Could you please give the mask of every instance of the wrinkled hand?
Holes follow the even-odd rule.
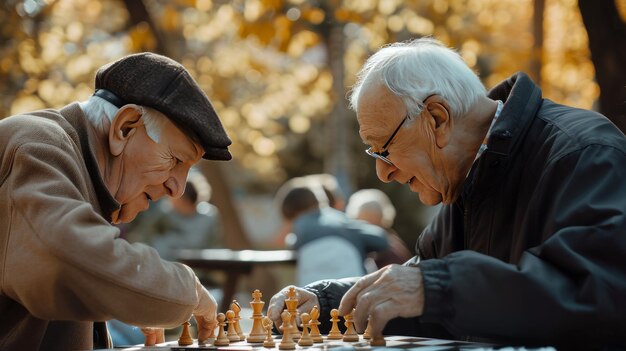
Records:
[[[288,298],[287,293],[291,286],[287,286],[273,296],[270,301],[267,312],[267,316],[273,321],[278,329],[282,324],[281,313],[286,308],[285,301]],[[315,294],[301,288],[295,287],[296,297],[298,300],[298,305],[297,309],[299,313],[305,312],[309,313],[316,304],[319,308],[319,302]]]
[[[164,330],[163,328],[159,328],[143,327],[145,328],[140,328],[141,332],[144,334],[145,340],[144,345],[147,346],[153,346],[159,343],[163,343],[164,341]]]
[[[382,337],[382,331],[389,320],[398,317],[406,318],[419,316],[423,313],[424,297],[424,291],[421,270],[417,267],[412,267],[396,265],[389,265],[358,280],[356,284],[347,291],[341,301],[339,308],[339,315],[346,315],[356,308],[353,315],[356,329],[360,333],[366,328],[368,316],[371,316],[370,324],[372,337]]]
[[[198,333],[198,340],[203,341],[207,340],[217,325],[216,314],[217,306],[215,298],[200,284],[199,280],[197,280],[197,292],[199,296],[199,302],[193,312],[193,314],[197,323]]]

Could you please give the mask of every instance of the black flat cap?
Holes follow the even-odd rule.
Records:
[[[205,153],[203,158],[211,160],[230,160],[232,156],[228,150],[231,141],[225,131],[209,99],[184,67],[170,58],[152,53],[141,53],[127,56],[103,66],[97,71],[95,79],[96,96],[101,97],[119,107],[129,103],[147,106],[155,109],[164,114],[179,128],[202,146]]]

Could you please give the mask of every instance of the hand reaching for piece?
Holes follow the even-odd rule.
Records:
[[[216,314],[217,305],[215,299],[201,284],[197,279],[197,291],[199,299],[199,302],[196,308],[194,309],[193,314],[197,323],[198,331],[198,340],[201,341],[207,340],[217,325]]]
[[[143,327],[145,328],[140,328],[141,331],[144,335],[145,339],[144,346],[153,346],[159,343],[163,343],[164,341],[164,330],[163,328],[159,328]]]
[[[272,297],[268,306],[267,315],[275,324],[278,329],[282,324],[281,314],[285,307],[285,301],[288,297],[287,294],[291,286],[287,286],[277,293]],[[298,301],[298,304],[297,308],[299,313],[305,312],[309,313],[314,306],[319,304],[317,296],[311,292],[301,288],[295,287],[296,297]]]
[[[356,284],[349,289],[342,298],[339,308],[340,315],[347,315],[356,307],[353,317],[356,329],[361,333],[366,327],[368,316],[371,316],[370,325],[372,337],[382,337],[382,331],[389,320],[398,317],[406,318],[419,316],[423,313],[424,297],[424,291],[421,270],[417,267],[394,265],[389,265],[358,280]]]

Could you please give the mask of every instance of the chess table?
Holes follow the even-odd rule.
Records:
[[[223,311],[227,310],[237,290],[237,286],[241,278],[249,275],[254,267],[281,264],[295,265],[297,261],[297,255],[295,250],[241,250],[219,249],[186,249],[176,251],[176,260],[189,266],[195,269],[210,271],[221,271],[225,273],[226,277],[226,281],[223,285],[223,295],[222,302],[218,310]]]
[[[380,346],[374,347],[369,345],[369,342],[360,336],[359,341],[353,342],[346,342],[339,340],[329,340],[325,338],[323,343],[317,343],[312,346],[296,346],[295,351],[369,351],[383,351],[386,349],[414,351],[465,350],[492,350],[494,346],[489,344],[465,342],[460,341],[417,337],[401,336],[385,336],[386,342],[386,346]],[[196,339],[193,345],[187,346],[179,346],[176,341],[159,344],[147,347],[141,345],[129,347],[116,348],[113,350],[140,351],[158,351],[169,350],[174,351],[197,350],[224,351],[280,351],[279,347],[281,335],[274,336],[275,342],[275,346],[272,348],[263,347],[261,343],[252,344],[245,341],[232,342],[227,346],[198,345]]]

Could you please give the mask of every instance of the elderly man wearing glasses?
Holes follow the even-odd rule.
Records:
[[[582,346],[625,345],[626,327],[626,223],[626,138],[608,119],[596,113],[560,105],[542,97],[540,88],[523,73],[517,73],[487,93],[480,81],[457,53],[431,38],[386,46],[368,59],[351,94],[351,103],[357,114],[361,138],[369,147],[365,152],[376,159],[377,176],[383,181],[404,183],[427,205],[443,204],[440,212],[417,239],[415,259],[404,265],[392,265],[360,278],[316,282],[298,290],[301,311],[308,312],[313,305],[321,306],[323,316],[333,307],[345,314],[356,308],[354,315],[357,330],[363,331],[369,316],[373,336],[388,334],[435,336],[467,340],[488,340],[506,344]],[[277,293],[270,303],[268,315],[276,321],[284,303],[284,292]],[[320,318],[326,331],[328,318]]]

